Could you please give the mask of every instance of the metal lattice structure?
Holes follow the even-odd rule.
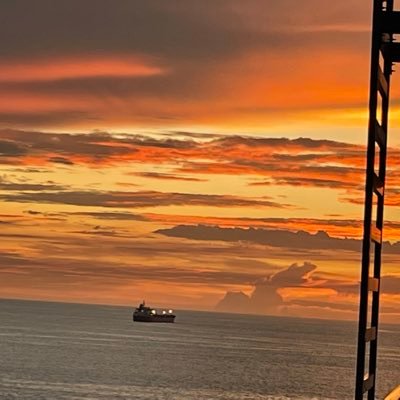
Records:
[[[355,400],[375,400],[377,356],[377,346],[379,315],[379,308],[383,222],[384,218],[384,194],[386,170],[388,122],[390,80],[393,63],[400,62],[400,44],[394,42],[395,35],[400,33],[400,11],[394,11],[393,0],[374,0],[373,15],[370,81],[368,141],[367,156],[363,241],[361,273],[359,321]]]

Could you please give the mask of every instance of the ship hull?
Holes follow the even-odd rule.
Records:
[[[147,322],[166,323],[174,323],[175,317],[175,315],[142,315],[134,313],[133,316],[133,321],[138,322]]]

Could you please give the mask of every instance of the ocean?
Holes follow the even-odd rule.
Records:
[[[132,323],[132,309],[125,307],[8,300],[0,300],[0,399],[37,400],[119,399],[158,400],[285,400],[353,399],[356,340],[356,323],[261,316],[251,316],[188,311],[178,311],[175,324]],[[380,337],[378,385],[378,399],[400,382],[400,326],[382,325]]]

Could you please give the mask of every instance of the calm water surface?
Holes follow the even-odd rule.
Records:
[[[0,399],[59,400],[70,399],[207,400],[284,400],[351,399],[353,394],[356,336],[355,323],[180,311],[175,324],[154,324],[132,323],[130,308],[120,307],[0,300]],[[400,326],[383,326],[380,337],[379,394],[380,398],[400,381]]]

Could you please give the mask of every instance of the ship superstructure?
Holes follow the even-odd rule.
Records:
[[[133,321],[140,322],[156,322],[173,323],[176,317],[171,310],[167,310],[169,311],[164,310],[160,313],[157,312],[157,310],[152,308],[145,305],[145,301],[143,301],[135,310],[133,313]]]

